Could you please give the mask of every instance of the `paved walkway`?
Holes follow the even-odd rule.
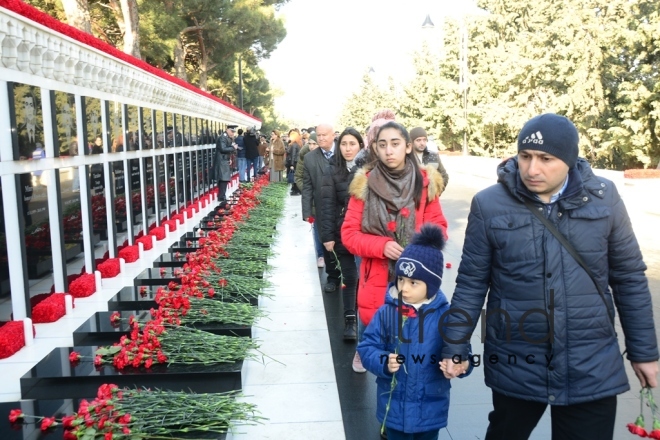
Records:
[[[268,261],[273,267],[269,279],[273,285],[268,291],[272,296],[268,298],[261,297],[259,306],[269,314],[255,325],[252,336],[261,342],[260,351],[266,355],[262,362],[246,361],[243,371],[243,387],[246,401],[257,404],[261,415],[269,419],[261,425],[240,427],[227,439],[341,440],[345,438],[326,319],[310,225],[301,220],[300,197],[288,196],[284,215],[277,226],[278,236],[273,246],[275,256]]]

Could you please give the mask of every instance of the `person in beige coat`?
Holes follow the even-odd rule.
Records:
[[[271,134],[271,143],[270,150],[272,161],[272,171],[274,175],[271,179],[271,181],[278,181],[278,182],[282,180],[282,172],[286,169],[285,162],[286,150],[283,142],[280,136],[280,132],[277,130],[273,130]]]

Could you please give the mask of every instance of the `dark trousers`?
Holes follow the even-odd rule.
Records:
[[[342,289],[342,295],[344,311],[344,315],[356,315],[355,307],[356,303],[356,293],[358,278],[357,269],[355,263],[355,257],[346,250],[338,250],[335,248],[341,270],[341,275],[343,278],[343,283],[346,287]]]
[[[258,172],[257,165],[257,158],[246,158],[246,177],[248,182],[252,179],[250,178],[256,178],[257,170]],[[252,168],[252,174],[250,171]]]
[[[602,399],[578,404],[563,406],[551,406],[552,440],[612,440],[616,415],[617,400],[616,395]],[[494,409],[489,415],[489,426],[484,440],[527,440],[546,409],[548,404],[528,401],[506,396],[493,391],[493,403]]]
[[[225,200],[227,187],[229,182],[225,181],[219,181],[218,184],[218,200],[221,201]]]
[[[386,427],[387,439],[390,440],[437,440],[439,436],[439,431],[430,431],[415,433],[408,434],[403,432]]]
[[[328,252],[325,248],[325,246],[322,246],[323,250],[323,254],[325,262],[325,269],[327,276],[327,283],[333,283],[339,287],[341,287],[340,277],[340,272],[337,260],[335,258],[332,252]]]

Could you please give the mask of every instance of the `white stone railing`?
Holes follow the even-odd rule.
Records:
[[[62,25],[48,16],[33,21],[16,12],[35,12],[30,7],[17,2],[9,6],[15,10],[0,7],[0,186],[2,193],[0,244],[3,248],[0,284],[0,320],[21,319],[29,315],[29,296],[40,292],[40,284],[54,285],[57,291],[64,291],[69,270],[68,262],[82,257],[89,272],[96,258],[106,250],[116,258],[117,248],[125,239],[132,245],[139,230],[147,234],[149,226],[173,215],[194,199],[217,189],[210,178],[216,138],[229,124],[260,128],[258,119],[216,98],[137,60],[74,30],[65,35],[56,31]],[[50,225],[50,244],[36,257],[52,260],[52,275],[42,276],[47,270],[30,273],[27,263],[29,251],[26,244],[27,228],[26,217],[39,212],[39,222]],[[64,194],[67,203],[79,203],[82,226],[83,252],[73,257],[67,255],[63,235]],[[105,201],[107,241],[96,244],[90,206],[92,198],[100,192]],[[114,234],[116,198],[123,198],[125,206],[123,233]],[[147,207],[147,194],[151,189],[155,202],[151,213]],[[57,101],[64,93],[72,106],[63,107]],[[27,92],[33,93],[27,106],[18,97]],[[101,140],[102,151],[93,152],[97,135]],[[95,113],[85,110],[87,102],[96,103]],[[104,181],[96,184],[91,178],[98,173]],[[140,199],[138,208],[132,207],[137,193]],[[109,188],[121,188],[122,192],[116,195]],[[139,174],[134,172],[139,162]]]
[[[203,93],[198,93],[133,65],[57,32],[0,6],[0,79],[7,81],[19,81],[25,84],[45,86],[53,90],[72,91],[72,85],[78,94],[116,100],[126,103],[170,111],[189,116],[216,120],[221,123],[230,123],[242,126],[260,126],[259,120],[241,111],[214,99]],[[87,93],[80,89],[87,89]]]

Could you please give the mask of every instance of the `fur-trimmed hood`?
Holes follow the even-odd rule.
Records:
[[[423,178],[423,187],[427,187],[428,200],[432,200],[441,194],[444,188],[444,181],[441,175],[433,165],[419,165]],[[349,188],[349,194],[362,201],[366,201],[368,190],[368,175],[372,168],[364,167],[357,170]]]

